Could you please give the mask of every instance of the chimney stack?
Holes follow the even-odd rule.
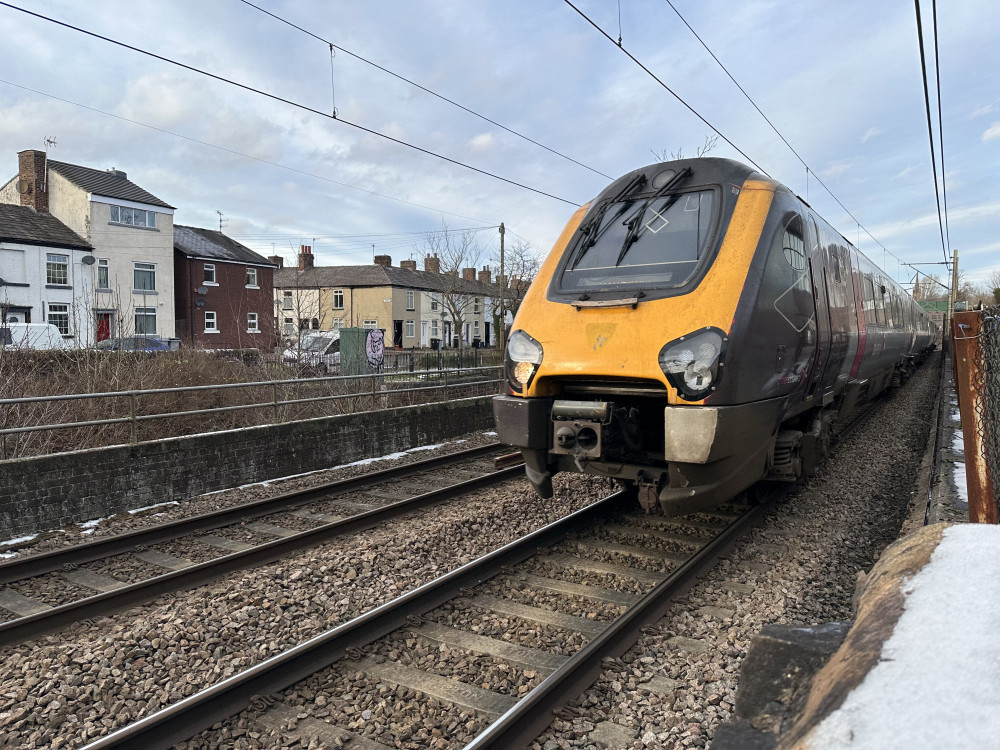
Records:
[[[314,258],[312,254],[311,246],[301,245],[300,247],[299,260],[299,269],[303,270],[314,267]]]
[[[18,153],[19,170],[15,187],[20,196],[20,205],[29,207],[38,212],[49,213],[46,155],[45,151],[27,150]]]
[[[475,281],[476,277],[476,268],[462,268],[462,279],[470,281]]]
[[[487,284],[491,283],[491,272],[488,266],[484,266],[482,270],[478,274],[478,281]]]
[[[425,258],[424,267],[424,271],[440,274],[440,261],[436,253],[432,255],[427,255]]]
[[[417,270],[417,264],[415,260],[404,260],[400,262],[400,268],[415,271]]]
[[[391,256],[387,255],[374,255],[374,261],[375,265],[381,266],[387,268],[392,266],[392,261]]]
[[[275,264],[279,269],[283,267],[283,260],[282,256],[275,255],[273,256],[268,256],[267,259],[271,262]]]

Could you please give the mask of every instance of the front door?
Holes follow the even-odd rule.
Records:
[[[114,313],[107,311],[96,311],[96,341],[100,342],[111,338],[113,331],[113,319]]]

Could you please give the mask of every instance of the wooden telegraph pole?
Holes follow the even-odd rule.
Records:
[[[500,290],[500,314],[499,318],[500,334],[499,338],[501,354],[506,352],[506,324],[505,320],[506,310],[506,288],[507,286],[505,274],[505,254],[504,247],[505,229],[504,224],[502,221],[499,226],[500,246],[500,278],[498,279]]]

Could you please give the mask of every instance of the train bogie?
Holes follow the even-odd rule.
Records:
[[[508,395],[496,397],[494,408],[500,440],[522,449],[530,481],[542,497],[551,496],[551,476],[558,471],[577,471],[618,479],[636,488],[643,504],[675,515],[721,503],[762,478],[795,482],[810,472],[824,455],[832,433],[862,404],[901,379],[930,346],[934,332],[921,311],[898,286],[782,185],[736,162],[720,159],[692,159],[653,165],[620,178],[571,218],[520,307],[507,348]]]

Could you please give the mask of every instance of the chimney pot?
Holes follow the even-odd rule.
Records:
[[[384,267],[391,267],[392,263],[391,256],[387,255],[375,255],[374,258],[374,264]]]
[[[426,255],[424,263],[424,271],[440,274],[440,261],[436,254],[432,255]]]
[[[311,246],[301,245],[300,247],[299,262],[299,269],[303,270],[314,267],[314,258],[311,250]]]
[[[476,268],[462,268],[462,278],[465,280],[474,281],[476,278]]]

